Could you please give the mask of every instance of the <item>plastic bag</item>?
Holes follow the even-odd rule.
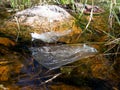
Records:
[[[88,57],[97,53],[97,50],[95,48],[88,46],[84,44],[84,45],[77,44],[75,45],[57,45],[49,46],[35,47],[31,47],[30,50],[32,51],[32,55],[34,59],[38,61],[38,62],[44,66],[49,69],[55,69],[59,68],[64,65],[74,62],[83,58],[84,58]]]

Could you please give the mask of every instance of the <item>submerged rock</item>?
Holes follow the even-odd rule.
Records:
[[[0,44],[6,46],[15,46],[15,42],[14,42],[8,38],[2,37],[0,37]]]
[[[31,47],[30,50],[32,51],[32,55],[34,59],[38,61],[38,62],[44,66],[49,69],[54,69],[59,68],[64,65],[74,62],[83,58],[85,58],[95,54],[98,51],[94,48],[86,45],[81,45],[77,44],[79,45],[61,45],[51,46],[35,47]]]
[[[10,75],[10,67],[8,66],[0,66],[0,81],[7,81],[9,79]]]

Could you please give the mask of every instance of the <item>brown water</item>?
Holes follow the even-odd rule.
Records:
[[[18,42],[15,41],[17,36],[15,28],[10,28],[4,24],[5,21],[9,19],[9,17],[10,13],[0,12],[0,63],[0,90],[5,90],[5,88],[11,90],[18,90],[16,89],[23,90],[46,90],[50,89],[55,90],[103,90],[119,90],[120,88],[120,59],[119,55],[110,54],[106,55],[104,54],[103,56],[103,52],[110,48],[113,48],[108,52],[113,53],[117,52],[115,51],[120,51],[119,47],[120,45],[118,44],[106,46],[104,44],[108,38],[108,35],[102,33],[102,30],[106,31],[110,30],[107,25],[107,20],[105,20],[106,18],[107,13],[103,15],[105,15],[105,17],[101,15],[95,16],[95,17],[91,23],[90,30],[94,31],[93,33],[89,33],[89,31],[86,32],[81,35],[78,41],[81,42],[94,41],[95,43],[94,44],[90,43],[93,46],[101,53],[92,57],[84,59],[68,65],[56,70],[52,70],[50,71],[41,65],[35,60],[33,58],[28,48],[32,46],[34,44],[31,44],[30,37],[28,32],[25,32],[25,28],[23,28],[23,31],[24,35],[19,37]],[[63,73],[59,77],[54,80],[51,80],[54,76],[58,75],[59,73]],[[118,34],[120,30],[119,31],[119,27],[115,27],[118,31],[115,32],[115,34]],[[87,18],[83,19],[83,21],[87,20]],[[114,46],[114,48],[111,47]],[[98,23],[95,22],[97,21]],[[51,81],[46,81],[49,80]]]

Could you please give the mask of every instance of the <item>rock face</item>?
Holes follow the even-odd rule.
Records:
[[[39,34],[49,32],[56,33],[57,31],[57,35],[59,32],[61,37],[61,33],[62,33],[68,30],[72,30],[71,31],[68,35],[64,35],[64,39],[62,36],[58,41],[69,43],[70,43],[72,38],[74,34],[75,36],[79,34],[80,34],[81,31],[82,30],[74,25],[75,20],[74,17],[73,17],[66,11],[62,8],[59,7],[55,5],[39,5],[41,6],[37,6],[21,11],[16,13],[15,15],[15,19],[12,20],[15,21],[19,21],[20,25],[26,25],[30,27],[31,27],[31,31],[29,32],[33,32]],[[67,40],[66,38],[67,36]]]

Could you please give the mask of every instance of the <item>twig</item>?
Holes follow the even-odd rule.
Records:
[[[54,79],[61,75],[63,73],[59,73],[55,75],[51,78],[40,84],[42,85],[52,81]]]
[[[115,54],[120,55],[120,53],[102,53],[104,54],[100,54],[97,56],[101,55],[99,56],[105,55],[103,56],[112,55],[117,55]]]
[[[120,42],[120,38],[116,38],[118,39],[114,39],[114,40],[109,42],[106,44],[104,45],[107,45],[116,44]]]
[[[15,18],[17,24],[18,30],[18,34],[16,40],[17,43],[19,37],[20,31],[20,25],[17,17],[15,15],[14,19]]]
[[[110,9],[109,20],[108,19],[110,27],[112,28],[112,17],[113,19],[112,11],[113,5],[111,0],[110,7]]]
[[[89,24],[87,24],[85,29],[87,29],[90,24],[91,21],[93,16],[93,11],[94,7],[93,9],[94,5],[94,1],[92,0],[92,8],[90,13],[90,17],[88,23]]]

